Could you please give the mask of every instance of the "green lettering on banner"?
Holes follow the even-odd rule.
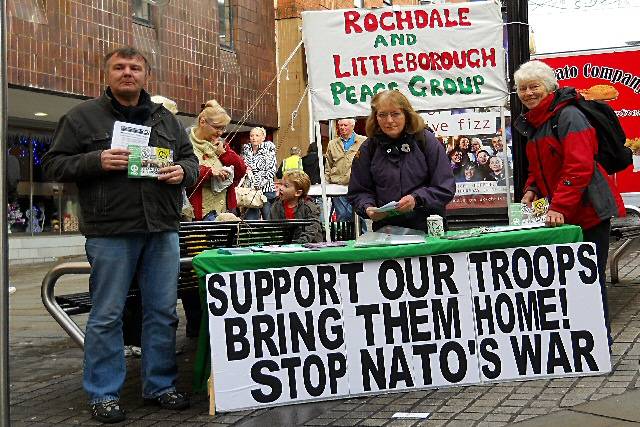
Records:
[[[426,81],[425,80],[422,76],[418,75],[416,75],[411,78],[408,85],[408,88],[411,94],[415,96],[424,97],[427,95],[425,86],[421,86],[419,89],[415,87],[418,84],[422,84]]]
[[[406,45],[411,46],[416,44],[417,40],[417,36],[414,34],[406,34]]]
[[[339,82],[335,82],[330,85],[333,99],[334,105],[340,105],[340,99],[338,95],[346,91],[346,85],[343,83]]]
[[[362,85],[361,92],[360,101],[363,102],[367,102],[367,98],[373,98],[374,95],[371,89],[368,85]]]
[[[387,47],[388,47],[388,44],[384,36],[384,35],[379,34],[381,35],[376,36],[376,38],[374,44],[374,48],[378,48],[381,45]]]

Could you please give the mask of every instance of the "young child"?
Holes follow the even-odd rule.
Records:
[[[294,232],[293,243],[315,243],[324,241],[321,226],[319,219],[320,215],[318,206],[306,198],[311,184],[308,175],[302,171],[298,170],[293,171],[285,172],[281,183],[279,197],[274,203],[271,208],[270,219],[274,220],[291,219],[300,219],[313,220],[313,224],[298,227]]]

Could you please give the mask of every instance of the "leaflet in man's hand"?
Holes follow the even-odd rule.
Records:
[[[129,145],[128,148],[130,152],[128,160],[128,176],[131,178],[157,178],[159,174],[159,170],[164,167],[169,166],[173,164],[173,154],[172,149],[156,147]]]
[[[126,148],[131,145],[142,146],[148,146],[151,131],[151,127],[124,122],[115,121],[112,136],[111,148]]]

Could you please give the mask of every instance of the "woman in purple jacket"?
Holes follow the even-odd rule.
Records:
[[[424,121],[415,111],[405,96],[397,90],[379,92],[372,100],[371,113],[366,122],[366,133],[368,138],[362,145],[353,162],[347,196],[357,213],[372,219],[374,231],[385,225],[394,225],[426,231],[427,227],[426,217],[431,214],[445,215],[445,207],[452,199],[455,193],[455,182],[448,158],[443,145],[425,127]],[[374,208],[382,206],[393,201],[397,202],[396,210],[393,214],[376,212]]]

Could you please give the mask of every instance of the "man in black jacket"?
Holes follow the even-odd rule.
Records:
[[[178,234],[182,187],[196,183],[198,163],[186,134],[175,117],[161,105],[152,103],[144,87],[149,76],[150,66],[145,57],[134,48],[121,48],[106,54],[104,63],[108,86],[104,94],[98,98],[87,101],[69,111],[58,123],[52,147],[43,159],[44,172],[53,180],[77,182],[81,211],[80,229],[86,237],[86,254],[91,265],[90,290],[92,306],[86,328],[83,385],[89,397],[93,418],[108,423],[123,421],[125,414],[119,403],[119,396],[126,374],[123,348],[122,312],[130,284],[135,275],[140,287],[143,305],[142,361],[143,395],[145,402],[159,405],[167,409],[183,409],[189,406],[188,398],[175,390],[177,367],[175,356],[177,316],[176,299],[179,259]],[[160,169],[158,178],[130,179],[127,172],[129,149],[111,145],[116,121],[145,126],[141,132],[149,138],[142,144],[172,149],[174,164]]]

